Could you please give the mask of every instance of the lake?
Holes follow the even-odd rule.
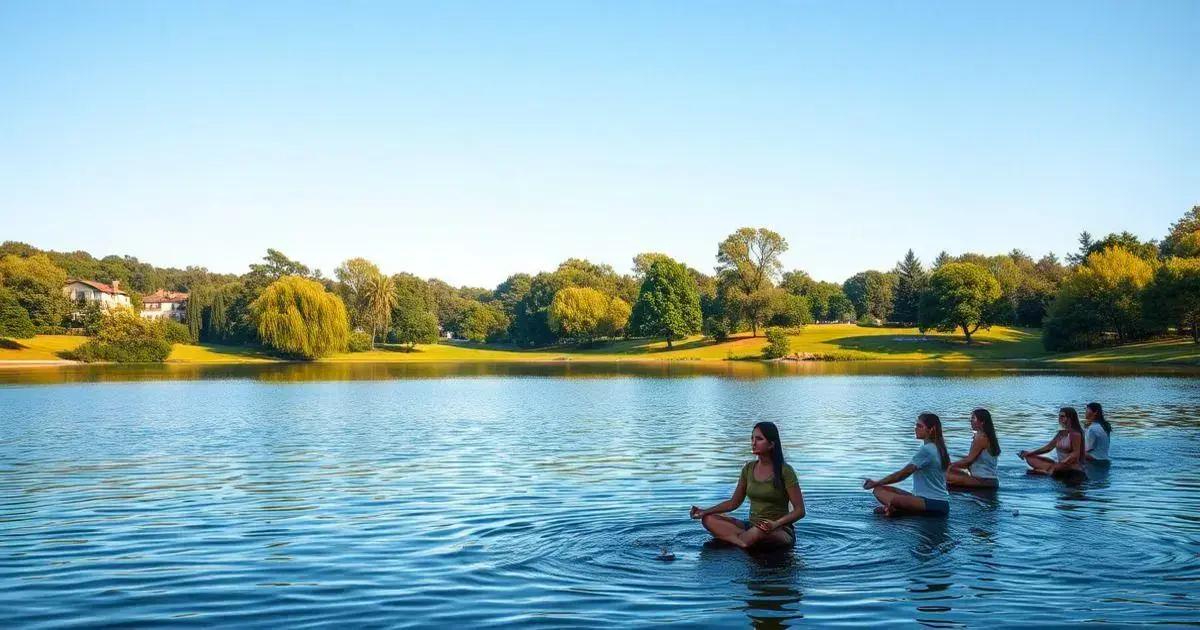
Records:
[[[1173,623],[1200,622],[1200,388],[1192,374],[1139,374],[1126,369],[1067,372],[962,367],[697,365],[681,364],[427,366],[298,365],[0,370],[0,625],[27,628],[160,625],[257,627],[494,625],[599,627],[661,624],[780,627],[796,624],[877,623],[941,626]],[[918,445],[911,430],[917,412],[931,409],[944,419],[951,455],[962,456],[970,438],[968,414],[977,405],[993,411],[1001,444],[999,492],[952,493],[950,518],[882,518],[860,482],[901,468]],[[750,428],[759,419],[779,423],[788,459],[798,473],[808,507],[794,550],[749,553],[715,544],[687,511],[726,499],[748,454]],[[1111,466],[1077,487],[1026,474],[1016,451],[1040,446],[1054,433],[1058,406],[1103,402],[1114,425]],[[663,545],[677,556],[672,563],[655,559]]]

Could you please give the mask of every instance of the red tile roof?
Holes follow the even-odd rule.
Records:
[[[153,293],[142,297],[143,304],[160,303],[179,303],[187,301],[189,294],[184,292],[176,292],[159,289]]]
[[[112,295],[127,295],[126,292],[114,289],[111,285],[106,284],[95,281],[80,279],[71,279],[73,280],[68,280],[67,285],[78,283],[84,284],[104,293]]]

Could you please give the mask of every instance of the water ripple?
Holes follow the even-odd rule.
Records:
[[[615,379],[549,379],[520,374],[468,378],[310,382],[258,380],[166,381],[0,387],[0,622],[6,627],[44,628],[145,625],[330,626],[474,626],[751,625],[917,623],[937,627],[989,626],[1019,620],[1032,625],[1194,623],[1200,616],[1200,396],[1191,379],[1108,376],[843,376],[744,380],[712,377],[677,379],[634,373]],[[967,445],[966,414],[978,404],[992,408],[1002,440],[1001,490],[952,493],[950,518],[886,519],[872,515],[873,499],[859,487],[863,476],[884,474],[908,461],[913,414],[928,408],[943,414],[953,454]],[[809,506],[794,549],[746,553],[712,541],[686,511],[727,498],[746,453],[749,427],[760,418],[779,422]],[[1075,487],[1028,474],[1012,453],[1043,443],[1053,431],[1056,406],[1102,397],[1116,422],[1111,468],[1090,467],[1088,481]],[[656,559],[662,546],[674,551],[674,562]]]

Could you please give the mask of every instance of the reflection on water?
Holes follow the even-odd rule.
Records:
[[[48,366],[0,369],[0,384],[44,384],[141,381],[250,379],[265,382],[303,382],[481,377],[621,378],[654,378],[721,377],[735,379],[757,379],[774,377],[871,375],[886,376],[951,376],[963,378],[989,378],[1001,375],[1059,374],[1103,376],[1147,376],[1194,378],[1200,375],[1200,368],[1181,366],[1084,365],[1062,366],[1013,362],[1003,363],[982,363],[870,361],[823,362],[694,361],[632,361],[594,362],[578,361],[441,363],[437,362],[377,363],[301,362],[256,364],[154,364]]]
[[[879,623],[986,626],[1017,619],[1035,627],[1085,623],[1188,623],[1200,618],[1200,390],[1191,378],[1068,374],[1016,375],[994,369],[901,375],[821,373],[822,378],[770,378],[773,368],[732,362],[709,366],[678,364],[560,365],[298,365],[50,370],[40,383],[0,386],[0,621],[6,627],[161,625],[182,620],[205,626],[351,625],[420,627],[497,625],[600,626],[658,624],[774,627]],[[876,516],[861,477],[895,470],[912,456],[912,416],[927,408],[943,414],[951,455],[963,455],[969,442],[968,413],[979,404],[992,410],[1001,439],[1000,490],[952,491],[950,517],[891,519]],[[746,452],[749,429],[756,420],[776,421],[805,493],[809,516],[798,524],[796,548],[747,553],[712,541],[686,513],[691,503],[712,504],[728,496]],[[1043,444],[1054,433],[1058,406],[1103,401],[1115,424],[1112,466],[1088,465],[1088,479],[1075,487],[1027,472],[1015,452]],[[663,545],[676,554],[673,563],[657,559]]]

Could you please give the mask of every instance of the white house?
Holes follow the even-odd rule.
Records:
[[[130,306],[130,301],[128,295],[119,289],[119,281],[115,281],[110,285],[90,280],[74,279],[67,282],[63,288],[63,294],[73,301],[96,302],[105,310],[118,306]]]
[[[185,318],[187,304],[189,293],[167,291],[161,289],[143,297],[143,308],[140,315],[144,318],[153,319],[170,318],[181,321]]]

